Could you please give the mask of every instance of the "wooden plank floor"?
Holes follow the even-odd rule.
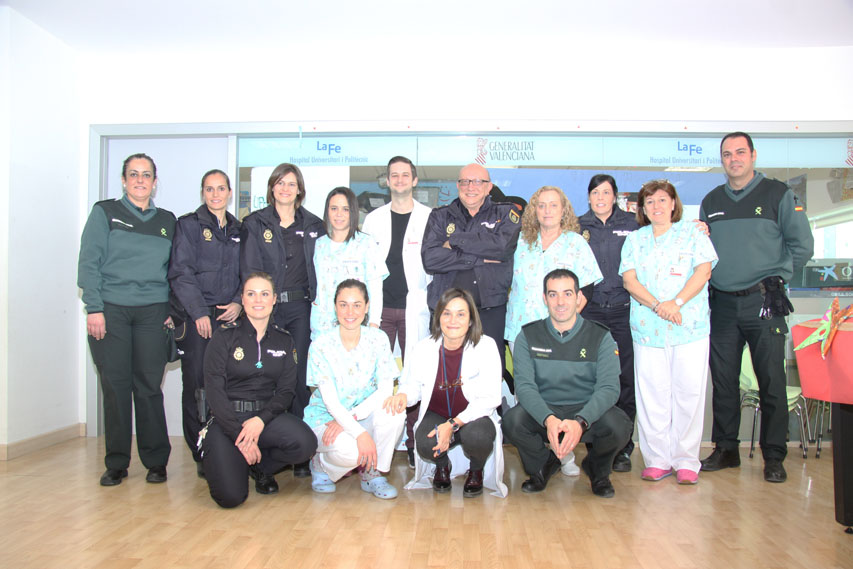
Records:
[[[633,473],[612,475],[617,497],[606,501],[592,496],[586,477],[572,478],[557,474],[542,495],[524,495],[518,487],[525,477],[514,448],[505,447],[509,498],[464,499],[461,494],[462,479],[455,479],[452,494],[436,495],[431,491],[401,491],[400,498],[386,503],[362,492],[354,477],[341,482],[335,495],[314,495],[307,479],[295,480],[289,471],[277,476],[282,491],[271,497],[251,493],[243,507],[223,511],[210,500],[205,482],[199,479],[182,439],[172,437],[173,453],[166,485],[145,484],[143,466],[135,458],[129,476],[119,487],[101,488],[103,439],[81,438],[0,464],[0,568],[206,568],[468,568],[703,568],[853,568],[853,537],[834,521],[831,452],[804,461],[793,447],[786,462],[789,478],[785,485],[764,483],[761,458],[749,459],[744,448],[742,468],[702,475],[697,487],[677,486],[673,476],[655,484],[640,480],[638,452]],[[403,452],[396,455],[391,480],[400,486],[410,475]]]

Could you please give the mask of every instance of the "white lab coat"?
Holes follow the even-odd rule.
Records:
[[[406,353],[402,355],[407,359],[418,341],[429,336],[430,314],[427,302],[427,287],[433,278],[424,271],[421,254],[422,240],[431,209],[415,200],[414,205],[405,233],[402,254],[408,291],[406,299]],[[362,231],[370,235],[379,244],[378,253],[384,262],[390,248],[392,235],[391,204],[389,203],[368,214],[363,222]]]
[[[502,479],[504,468],[502,435],[497,407],[501,404],[501,391],[502,373],[499,354],[495,343],[490,337],[483,335],[476,346],[469,343],[464,347],[461,370],[462,392],[469,404],[457,417],[467,423],[487,415],[495,425],[496,433],[493,451],[484,465],[484,485],[493,491],[492,496],[507,497],[508,490]],[[439,351],[441,340],[426,338],[417,344],[405,363],[398,391],[407,395],[407,406],[421,402],[418,420],[415,426],[416,431],[429,405],[439,363]],[[432,488],[430,478],[434,475],[435,464],[422,461],[416,451],[415,456],[415,475],[405,489]],[[452,463],[451,478],[465,474],[470,465],[461,446],[457,445],[447,453]]]

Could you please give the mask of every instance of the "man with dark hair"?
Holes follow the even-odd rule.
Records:
[[[416,166],[409,159],[402,156],[395,156],[388,163],[386,174],[391,201],[368,214],[364,221],[362,230],[372,236],[379,245],[378,254],[384,256],[389,275],[383,282],[383,307],[381,315],[380,327],[388,336],[392,350],[396,341],[404,361],[409,351],[422,339],[429,335],[429,323],[430,315],[427,303],[427,286],[431,280],[424,270],[420,252],[425,228],[431,209],[415,200],[412,194],[418,182]],[[410,468],[414,468],[414,438],[413,427],[418,415],[419,405],[407,410],[407,437],[406,444]]]
[[[620,366],[617,346],[606,327],[582,317],[578,312],[579,301],[577,276],[570,270],[556,268],[545,276],[543,300],[548,307],[549,317],[523,326],[515,341],[514,368],[516,395],[520,404],[505,412],[501,428],[507,440],[517,447],[525,470],[531,477],[522,484],[522,491],[532,493],[544,491],[550,477],[560,468],[560,459],[582,442],[587,443],[588,453],[580,465],[590,479],[593,493],[602,498],[614,497],[615,491],[609,479],[614,457],[625,445],[631,433],[632,423],[624,411],[615,406],[620,392],[619,376]]]
[[[740,366],[745,342],[749,346],[758,383],[762,415],[759,441],[764,459],[764,479],[769,482],[784,482],[787,477],[783,464],[787,449],[788,413],[784,362],[787,327],[785,316],[793,309],[785,294],[784,285],[812,256],[814,241],[803,208],[790,188],[782,182],[768,178],[754,170],[756,154],[751,137],[742,131],[724,136],[721,143],[721,160],[728,182],[711,191],[702,201],[699,218],[709,224],[711,240],[720,259],[710,277],[710,296],[711,322],[709,359],[713,386],[713,423],[712,438],[716,445],[714,452],[702,462],[702,471],[711,472],[740,465],[739,446],[740,410],[739,387]]]
[[[520,215],[514,204],[493,202],[489,194],[493,187],[487,169],[478,164],[469,164],[461,169],[457,183],[459,197],[446,206],[436,208],[430,215],[423,241],[422,255],[424,268],[434,277],[428,288],[428,304],[432,310],[442,293],[449,288],[456,287],[468,290],[474,297],[482,323],[484,333],[493,339],[499,348],[503,369],[505,356],[503,347],[507,300],[512,278],[513,260],[520,228]]]

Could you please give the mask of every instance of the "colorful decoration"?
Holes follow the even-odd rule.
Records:
[[[849,305],[843,310],[840,309],[840,304],[838,298],[836,297],[821,319],[820,323],[816,329],[795,348],[796,351],[814,343],[821,342],[821,357],[825,359],[831,345],[832,341],[836,334],[839,324],[847,318],[853,316],[853,304]]]

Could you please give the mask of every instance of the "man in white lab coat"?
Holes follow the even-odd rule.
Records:
[[[413,199],[413,190],[418,181],[416,167],[408,158],[397,156],[388,161],[387,176],[391,202],[367,214],[361,230],[371,235],[379,244],[379,252],[384,258],[390,274],[383,282],[383,305],[380,328],[385,331],[393,348],[396,342],[404,361],[408,351],[429,334],[430,313],[427,303],[427,286],[432,278],[424,271],[421,253],[421,247],[425,228],[431,209]],[[407,448],[410,466],[414,467],[414,437],[412,429],[418,414],[418,405],[407,410]]]

